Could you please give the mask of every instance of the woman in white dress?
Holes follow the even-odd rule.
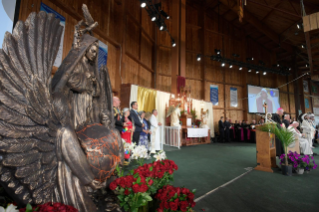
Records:
[[[301,151],[304,155],[311,155],[313,154],[312,150],[308,141],[304,136],[305,136],[305,134],[301,134],[297,128],[299,125],[299,123],[295,121],[290,125],[289,124],[288,130],[293,132],[295,136],[299,139],[299,143]],[[290,147],[294,147],[295,143],[295,142],[288,146]]]

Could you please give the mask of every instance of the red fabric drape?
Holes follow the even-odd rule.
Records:
[[[178,76],[177,79],[177,92],[180,93],[180,87],[185,87],[186,81],[185,77]]]

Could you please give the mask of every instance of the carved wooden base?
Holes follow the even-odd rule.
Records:
[[[208,130],[208,135],[207,137],[197,138],[188,138],[187,135],[187,129],[188,128],[184,127],[180,130],[182,131],[181,140],[182,146],[191,146],[196,145],[207,144],[211,143],[210,136],[210,130]]]

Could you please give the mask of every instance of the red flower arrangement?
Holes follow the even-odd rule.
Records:
[[[78,212],[78,210],[71,206],[62,204],[63,203],[53,203],[49,202],[42,205],[37,205],[39,206],[32,207],[28,204],[27,208],[19,209],[19,212],[34,212],[32,211],[43,212]]]
[[[150,195],[154,194],[161,188],[165,185],[169,184],[173,180],[173,176],[174,171],[178,170],[178,166],[176,165],[174,161],[166,159],[167,160],[158,161],[140,166],[136,169],[131,171],[129,175],[125,176],[121,176],[111,183],[109,188],[119,195],[117,196],[120,201],[120,204],[127,212],[129,208],[132,212],[133,211],[142,206],[146,205],[148,201],[152,201],[152,197]]]
[[[158,192],[154,197],[160,201],[160,205],[157,211],[160,212],[176,211],[189,212],[196,204],[194,201],[194,196],[195,190],[191,191],[189,189],[185,188],[174,187],[170,185],[166,185],[161,189]]]

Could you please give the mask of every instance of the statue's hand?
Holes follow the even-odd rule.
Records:
[[[93,180],[89,185],[93,190],[96,190],[102,188],[104,185],[98,181],[97,180]]]

